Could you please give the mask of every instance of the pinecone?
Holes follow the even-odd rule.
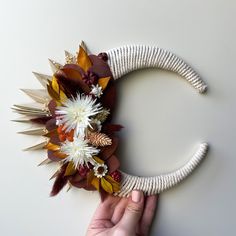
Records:
[[[112,143],[112,141],[106,134],[102,133],[94,132],[90,132],[92,133],[89,133],[87,138],[88,138],[89,143],[90,143],[95,146],[103,146],[101,147],[105,146],[113,144]]]
[[[110,174],[113,179],[117,182],[120,182],[121,180],[121,172],[117,170],[115,171]]]

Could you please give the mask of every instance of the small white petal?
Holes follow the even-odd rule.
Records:
[[[97,84],[96,86],[94,85],[92,85],[92,87],[91,94],[92,94],[96,97],[100,98],[103,93],[102,91],[102,87]]]

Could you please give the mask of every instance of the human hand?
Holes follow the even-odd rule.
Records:
[[[155,211],[157,204],[158,196],[156,195],[145,197],[141,191],[133,190],[130,198],[122,198],[115,196],[108,196],[104,201],[100,203],[88,228],[87,236],[137,236],[147,236],[149,232],[150,227],[154,217]]]

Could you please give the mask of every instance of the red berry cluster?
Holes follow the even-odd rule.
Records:
[[[121,176],[122,178],[121,173],[121,172],[117,170],[115,171],[110,174],[113,179],[117,182],[120,182],[121,180]]]
[[[107,53],[103,52],[101,53],[99,53],[98,56],[99,58],[106,62],[108,60],[108,56]]]

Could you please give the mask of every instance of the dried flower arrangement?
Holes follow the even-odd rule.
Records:
[[[82,43],[76,56],[66,52],[66,62],[64,66],[51,60],[49,61],[54,72],[52,76],[35,73],[37,78],[46,89],[34,90],[24,89],[23,91],[33,99],[36,103],[34,106],[14,105],[13,110],[27,117],[27,118],[15,120],[23,122],[30,122],[42,125],[44,127],[24,131],[19,133],[34,135],[43,135],[46,141],[28,148],[26,150],[34,150],[43,148],[47,150],[48,158],[40,164],[47,164],[53,162],[59,163],[59,168],[53,176],[55,179],[51,194],[53,196],[57,194],[67,183],[72,186],[89,190],[96,190],[101,191],[111,194],[120,191],[121,174],[118,169],[120,164],[115,154],[118,144],[118,139],[114,134],[122,128],[122,125],[110,124],[111,117],[114,107],[116,95],[113,78],[104,54],[96,55],[88,55],[85,45]]]
[[[141,190],[148,195],[156,194],[174,186],[184,179],[194,170],[207,154],[208,144],[203,142],[190,160],[180,168],[172,172],[152,177],[146,177],[132,176],[119,170],[120,163],[116,155],[118,144],[117,132],[121,130],[121,125],[112,123],[112,118],[116,101],[115,80],[134,70],[145,68],[154,67],[165,69],[178,73],[198,91],[202,93],[206,92],[207,86],[197,73],[184,61],[172,53],[157,47],[138,45],[122,46],[97,55],[89,54],[83,41],[76,56],[65,51],[66,63],[62,65],[49,59],[53,72],[52,76],[37,73],[33,73],[45,89],[25,89],[21,90],[35,101],[34,105],[14,105],[13,111],[25,116],[14,121],[37,124],[41,127],[23,131],[18,133],[33,135],[39,135],[45,137],[44,141],[24,150],[46,149],[48,157],[40,165],[56,162],[60,166],[51,179],[55,179],[50,196],[57,195],[66,184],[79,188],[87,190],[98,190],[102,197],[111,194],[123,197],[128,196],[133,189]]]

